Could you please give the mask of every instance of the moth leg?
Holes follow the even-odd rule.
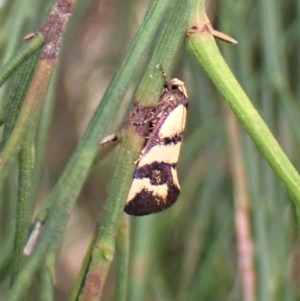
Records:
[[[143,156],[144,156],[145,152],[145,147],[141,152],[137,160],[134,161],[134,164],[137,165],[138,165],[138,164]]]
[[[151,117],[148,118],[140,121],[133,121],[132,124],[136,126],[138,126],[149,123],[151,121],[156,118],[155,112],[151,112]]]
[[[154,125],[156,123],[157,119],[159,116],[164,110],[166,106],[162,106],[162,107],[157,109],[156,111],[151,113],[152,116],[147,119],[144,120],[143,123],[146,124],[152,121]]]
[[[117,134],[113,134],[109,135],[104,138],[103,139],[100,144],[100,146],[102,146],[113,141],[117,141],[118,139],[118,138]]]

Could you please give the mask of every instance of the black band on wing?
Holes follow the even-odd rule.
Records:
[[[177,199],[180,192],[179,188],[174,185],[168,185],[168,191],[167,196],[163,197],[159,195],[155,194],[151,191],[144,189],[137,194],[135,196],[132,200],[125,205],[124,211],[128,214],[138,216],[147,215],[152,213],[156,213],[164,210],[174,204]]]
[[[171,164],[160,162],[154,162],[144,166],[137,169],[134,175],[134,179],[141,179],[148,178],[152,186],[167,185],[167,190],[165,195],[161,195],[153,191],[146,188],[143,189],[134,196],[125,206],[124,211],[129,214],[138,216],[145,215],[162,211],[169,207],[176,201],[179,194],[180,190],[174,182],[172,171],[176,166],[175,164]]]
[[[167,145],[174,144],[174,145],[182,141],[182,133],[176,133],[176,134],[172,136],[166,137],[162,139],[160,144]]]
[[[173,176],[171,170],[171,168],[175,168],[177,164],[172,164],[161,162],[156,162],[156,161],[141,167],[137,168],[137,169],[134,174],[134,178],[138,179],[149,178],[152,185],[156,185],[171,184],[173,183]]]

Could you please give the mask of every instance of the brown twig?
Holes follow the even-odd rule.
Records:
[[[238,259],[239,267],[243,289],[244,301],[255,301],[255,294],[256,290],[255,285],[255,275],[253,247],[250,218],[249,197],[246,173],[242,147],[242,141],[240,131],[237,120],[229,108],[226,108],[227,116],[227,130],[231,147],[230,151],[232,168],[232,173],[234,189],[235,213],[235,218],[237,242]]]

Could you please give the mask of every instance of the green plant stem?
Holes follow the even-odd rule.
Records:
[[[37,51],[23,64],[18,72],[9,95],[9,100],[7,104],[4,129],[1,142],[0,143],[0,150],[4,150],[3,149],[6,143],[9,140],[14,129],[22,106],[32,78],[37,61],[39,57],[40,51]],[[0,197],[0,204],[3,202],[7,202],[7,198]],[[22,135],[21,140],[25,143],[26,139]],[[5,175],[8,169],[9,168],[5,169]]]
[[[142,300],[146,300],[149,296],[149,280],[151,277],[151,267],[156,266],[157,259],[156,255],[158,254],[157,249],[158,251],[156,242],[157,234],[156,224],[158,220],[155,214],[142,218],[136,219],[132,221],[132,227],[134,231],[133,236],[133,240],[131,246],[131,258],[130,265],[131,271],[130,286],[128,300],[135,301]]]
[[[76,282],[73,289],[69,299],[67,300],[70,301],[77,300],[80,289],[81,289],[82,281],[84,279],[86,272],[86,267],[88,266],[90,259],[90,255],[94,246],[98,231],[99,231],[100,224],[97,224],[91,240],[87,251],[84,257],[79,274],[77,277]]]
[[[117,236],[116,250],[117,252],[117,266],[116,287],[115,292],[114,301],[126,301],[127,297],[128,266],[129,258],[129,217],[124,214],[120,223]]]
[[[25,244],[28,237],[28,234],[30,222],[30,210],[32,207],[32,175],[34,163],[34,155],[33,151],[34,149],[33,136],[26,138],[26,143],[20,154],[19,180],[18,197],[17,209],[16,226],[15,236],[14,251],[14,255],[12,263],[12,278],[11,283],[13,283],[22,265],[23,261],[23,249]]]
[[[55,86],[57,78],[57,68],[54,75],[52,78],[44,105],[41,115],[40,122],[37,131],[35,143],[35,160],[32,187],[33,185],[33,197],[35,196],[39,185],[42,172],[43,168],[45,149],[47,144],[48,134],[50,129],[53,113],[55,103],[54,98],[55,100]]]
[[[39,62],[37,66],[36,71],[30,86],[19,116],[15,126],[9,139],[6,143],[0,155],[0,186],[2,186],[11,163],[15,158],[15,157],[23,146],[25,142],[24,136],[35,131],[38,124],[39,119],[44,100],[46,96],[49,81],[51,77],[53,69],[48,64],[43,62]]]
[[[112,179],[118,179],[118,181],[112,181],[109,190],[110,193],[105,204],[104,213],[102,218],[100,227],[92,251],[91,257],[88,268],[88,272],[85,276],[85,281],[80,293],[78,300],[84,301],[87,297],[91,301],[99,300],[112,259],[114,255],[115,241],[121,215],[123,214],[124,202],[128,194],[129,187],[132,181],[132,176],[135,167],[132,160],[131,152],[138,153],[140,148],[138,139],[133,139],[135,135],[134,129],[131,127],[124,135],[120,146],[120,150],[116,164],[117,168],[115,170]],[[120,181],[120,175],[122,175],[122,181]]]
[[[289,194],[295,203],[296,207],[299,226],[300,224],[300,178],[297,172],[286,156],[254,107],[234,77],[220,53],[213,38],[209,32],[199,30],[190,36],[187,42],[187,46],[191,53],[193,54],[214,83],[219,91],[223,96],[225,100],[247,131],[257,146],[259,150],[264,156],[287,189]],[[200,30],[205,22],[204,13],[202,15],[198,14],[193,21],[193,24],[197,24]]]
[[[5,242],[5,243],[1,248],[0,270],[0,282],[3,284],[11,268],[11,263],[13,256],[13,239],[9,239],[11,240]]]
[[[45,301],[54,301],[54,290],[53,285],[55,277],[55,270],[54,272],[55,266],[55,262],[56,254],[54,253],[50,253],[47,257],[45,264],[42,268],[41,266],[39,277],[40,275],[40,300]]]
[[[1,69],[0,76],[0,86],[2,86],[5,81],[32,55],[39,49],[44,45],[45,39],[44,34],[43,36],[40,32],[28,41]]]
[[[163,83],[163,79],[157,67],[160,64],[165,72],[169,75],[173,61],[181,46],[189,26],[187,20],[194,7],[191,0],[185,1],[175,1],[172,3],[173,9],[169,9],[169,13],[163,23],[167,24],[158,41],[153,55],[146,72],[136,94],[136,100],[142,105],[154,105],[158,102],[162,89]]]
[[[40,59],[37,63],[34,75],[23,105],[18,119],[9,140],[8,140],[0,154],[0,187],[2,187],[9,167],[22,147],[25,141],[24,137],[36,131],[45,99],[47,94],[49,84],[55,67],[57,62],[62,37],[71,14],[75,7],[64,1],[57,1],[53,7],[46,21],[39,31],[46,37],[46,42],[41,53]]]
[[[48,267],[46,267],[42,269],[40,277],[40,295],[41,299],[39,300],[48,301],[54,301],[54,294],[52,281],[51,274],[47,268]]]
[[[33,75],[36,64],[40,54],[40,51],[38,51],[33,55],[22,65],[12,86],[7,105],[5,117],[5,124],[3,132],[2,139],[0,145],[0,149],[2,150],[5,144],[11,135],[14,128],[21,109]]]

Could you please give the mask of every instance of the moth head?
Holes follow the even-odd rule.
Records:
[[[168,91],[177,90],[184,94],[186,98],[188,98],[187,93],[187,91],[183,82],[176,78],[166,82],[164,88]]]

